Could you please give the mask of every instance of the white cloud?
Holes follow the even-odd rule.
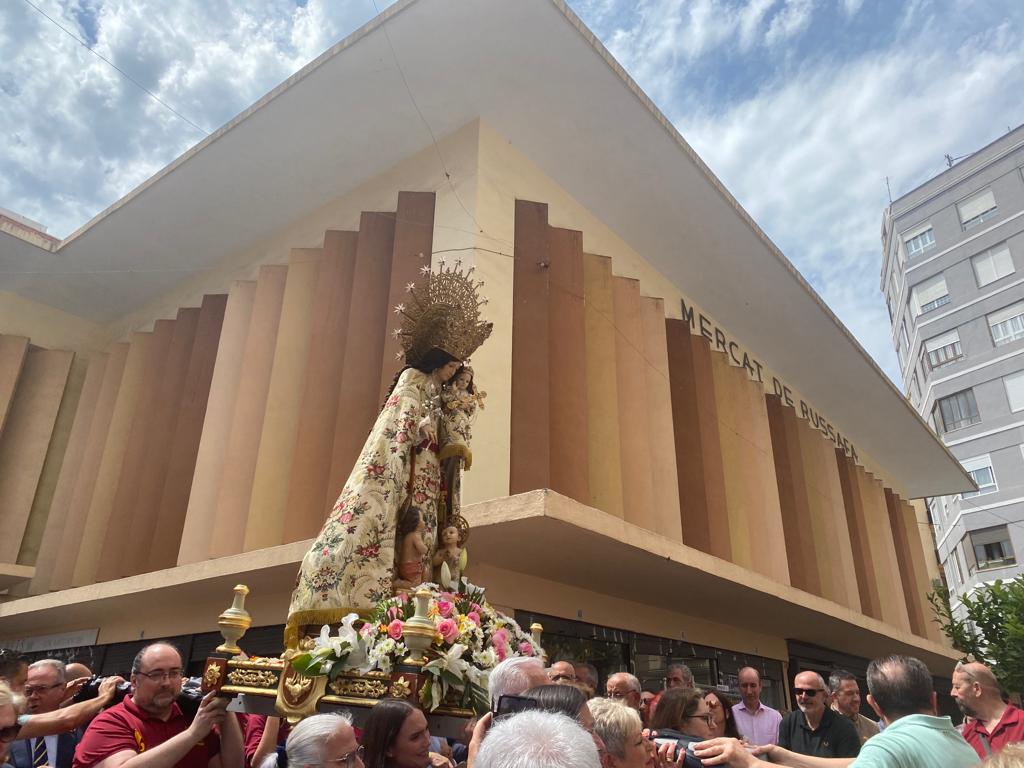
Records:
[[[841,0],[841,6],[845,15],[849,17],[855,16],[859,11],[863,4],[863,0]]]
[[[765,38],[767,45],[775,45],[787,41],[805,31],[809,25],[814,8],[811,0],[786,0],[785,7],[772,18]]]

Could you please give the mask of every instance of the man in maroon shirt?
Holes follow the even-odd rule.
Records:
[[[209,693],[203,700],[195,717],[190,723],[175,701],[181,691],[183,670],[181,656],[173,646],[165,643],[155,643],[142,649],[135,658],[132,668],[132,694],[94,719],[85,733],[76,751],[72,768],[243,768],[244,758],[242,735],[236,717],[226,717],[227,700]],[[220,727],[220,738],[214,729]]]
[[[960,710],[971,719],[965,725],[962,732],[964,738],[982,758],[998,752],[1009,743],[1024,741],[1024,711],[1002,700],[999,684],[990,669],[982,663],[973,662],[965,664],[958,663],[953,673],[951,694],[955,699]]]

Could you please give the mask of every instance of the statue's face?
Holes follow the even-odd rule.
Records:
[[[459,538],[459,530],[454,526],[449,526],[445,528],[443,535],[443,542],[448,546],[457,545]]]
[[[471,375],[466,371],[462,371],[455,380],[455,385],[458,390],[467,390],[471,382]]]

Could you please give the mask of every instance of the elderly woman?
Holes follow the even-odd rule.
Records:
[[[638,711],[614,700],[601,698],[596,698],[587,702],[595,721],[595,732],[605,745],[605,768],[649,768],[656,765],[656,757],[644,733]]]
[[[364,768],[363,749],[357,743],[350,715],[344,713],[314,715],[303,720],[292,730],[286,742],[285,750],[288,768],[312,768],[327,765],[343,768]],[[277,768],[279,763],[277,752],[266,757],[260,764],[258,768]]]

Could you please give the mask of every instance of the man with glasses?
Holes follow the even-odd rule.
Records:
[[[641,683],[635,676],[627,672],[618,672],[611,675],[606,682],[606,692],[608,698],[618,700],[639,712],[641,708]]]
[[[572,685],[576,685],[577,681],[574,665],[571,661],[557,661],[551,665],[547,671],[549,681],[554,684]]]
[[[779,726],[778,746],[799,754],[831,758],[854,757],[858,755],[861,743],[856,729],[850,721],[827,706],[828,692],[822,677],[818,672],[804,671],[795,676],[793,690],[798,710],[786,715]]]
[[[59,768],[70,768],[75,749],[81,735],[75,729],[61,733],[31,738],[24,738],[12,743],[10,759],[15,768],[39,768],[47,765]],[[56,659],[44,659],[30,665],[24,692],[30,714],[37,715],[57,711],[66,695],[65,665]]]
[[[179,651],[167,643],[155,643],[142,649],[136,656],[132,666],[132,693],[120,703],[99,715],[88,728],[75,754],[73,768],[244,768],[244,754],[241,730],[235,716],[227,717],[227,699],[217,697],[211,692],[202,701],[195,717],[190,723],[176,702],[182,688],[183,666]]]

